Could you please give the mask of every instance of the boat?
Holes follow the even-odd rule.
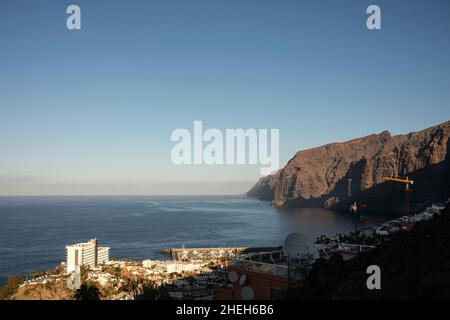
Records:
[[[354,202],[350,207],[349,209],[351,213],[355,213],[356,214],[360,213],[364,211],[368,208],[368,205],[366,204],[360,204],[356,202]]]

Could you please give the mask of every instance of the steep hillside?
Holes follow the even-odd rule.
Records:
[[[390,300],[403,299],[450,299],[450,211],[448,206],[446,212],[432,220],[419,223],[410,231],[394,235],[391,240],[372,250],[361,254],[348,261],[343,261],[340,256],[335,256],[329,260],[323,260],[316,263],[313,267],[304,287],[298,290],[294,290],[289,293],[289,299],[336,299],[340,300],[355,299],[386,299]],[[381,273],[381,290],[367,290],[366,281],[369,276],[366,272],[369,265],[376,265],[380,267]]]
[[[404,185],[393,182],[385,182],[384,177],[408,177],[414,179],[415,183],[409,195],[413,208],[420,208],[432,201],[443,200],[450,196],[449,143],[450,121],[424,130],[403,135],[392,136],[388,131],[340,143],[335,143],[298,152],[288,163],[288,164],[274,175],[263,178],[246,194],[264,200],[271,200],[275,206],[291,206],[320,207],[342,209],[354,201],[366,203],[374,210],[406,210]]]

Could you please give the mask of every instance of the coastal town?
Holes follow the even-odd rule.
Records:
[[[294,259],[292,249],[287,248],[288,244],[278,247],[256,248],[235,247],[213,248],[174,248],[160,250],[169,257],[165,260],[146,259],[141,261],[109,259],[110,247],[100,246],[97,239],[66,246],[66,260],[53,269],[39,273],[28,274],[10,294],[9,299],[32,299],[125,300],[154,299],[168,300],[223,299],[249,300],[256,299],[281,299],[288,288],[301,287],[312,263],[318,259],[328,259],[337,253],[345,260],[351,259],[360,253],[373,249],[394,234],[411,230],[416,223],[433,219],[445,209],[444,204],[434,204],[421,213],[402,217],[378,225],[333,237],[320,236],[312,247],[302,242],[303,249],[296,251]]]
[[[38,297],[42,297],[42,292],[49,291],[54,294],[53,299],[73,299],[75,291],[82,291],[84,287],[98,289],[98,297],[109,300],[129,300],[147,298],[151,295],[153,299],[192,299],[212,296],[214,287],[225,282],[226,275],[224,271],[230,260],[230,256],[235,254],[236,249],[230,248],[210,249],[207,254],[190,249],[183,250],[177,259],[163,260],[152,260],[148,259],[141,261],[109,259],[109,247],[97,247],[98,239],[92,239],[87,242],[67,246],[67,260],[55,269],[29,276],[19,287],[14,298],[29,299],[37,298],[36,293],[39,293]],[[101,252],[103,256],[100,261],[99,257]]]

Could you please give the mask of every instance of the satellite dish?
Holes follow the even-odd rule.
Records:
[[[241,299],[244,300],[253,300],[254,298],[254,290],[250,287],[244,287],[241,291]]]
[[[240,285],[244,285],[246,281],[247,277],[245,274],[240,277],[239,282]]]
[[[235,283],[238,279],[238,274],[236,272],[232,271],[228,274],[228,278],[230,282]]]
[[[308,241],[307,237],[299,233],[292,233],[287,236],[284,242],[283,249],[284,255],[288,256],[289,257],[299,257],[303,255],[308,249]]]

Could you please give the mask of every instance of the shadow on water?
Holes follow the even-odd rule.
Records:
[[[385,213],[380,214],[374,213],[368,213],[363,215],[359,215],[343,211],[337,211],[318,208],[282,208],[275,208],[279,215],[284,222],[283,225],[288,233],[297,232],[303,234],[313,241],[319,236],[323,235],[332,236],[338,234],[350,232],[363,229],[372,226],[384,223],[399,216],[398,214],[392,213],[391,214]]]

